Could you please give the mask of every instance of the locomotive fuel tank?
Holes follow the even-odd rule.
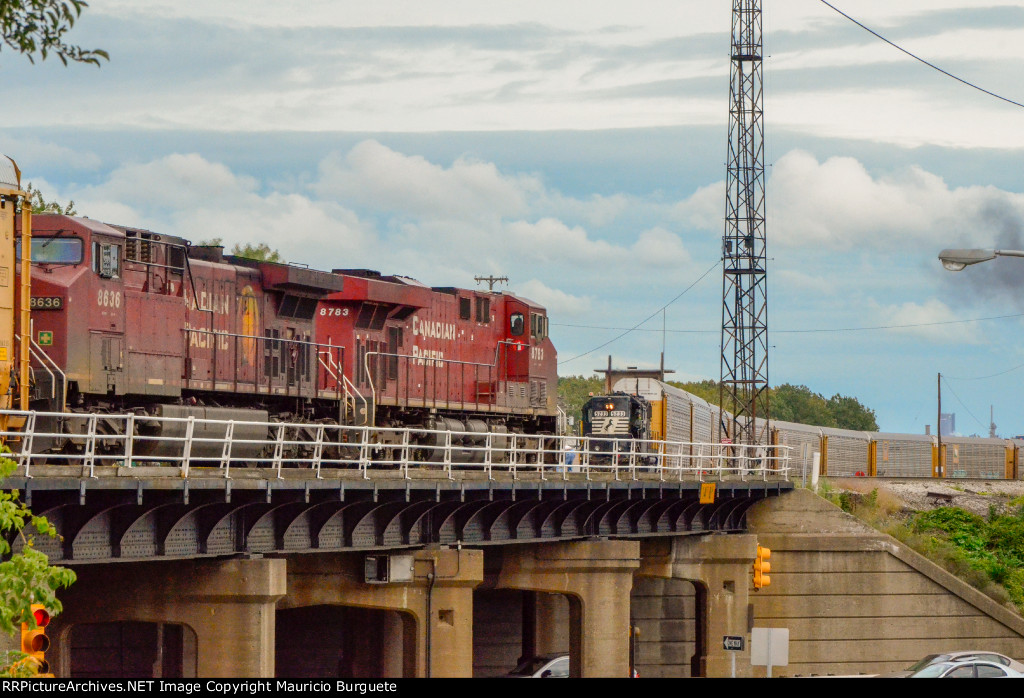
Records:
[[[224,454],[224,443],[230,422],[232,431],[232,446],[230,455],[232,459],[256,458],[261,455],[261,445],[245,442],[266,440],[269,415],[265,410],[179,405],[174,404],[158,404],[151,407],[152,419],[141,418],[136,424],[141,438],[136,440],[135,453],[140,456],[174,458],[181,457],[187,444],[190,449],[190,457],[196,459],[220,459]],[[190,416],[195,420],[214,420],[193,422],[191,438],[186,441]]]

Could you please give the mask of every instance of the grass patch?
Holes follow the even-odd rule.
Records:
[[[942,507],[927,511],[905,512],[900,501],[884,490],[871,487],[871,483],[855,482],[841,490],[832,485],[819,487],[819,493],[849,513],[880,531],[892,536],[1000,603],[1011,607],[1024,615],[1024,496],[1013,501],[1009,513],[1000,513],[996,506],[990,506],[987,517],[977,516],[958,507]]]

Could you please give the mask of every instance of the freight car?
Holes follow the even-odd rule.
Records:
[[[821,475],[834,477],[949,478],[1024,479],[1024,440],[968,437],[943,437],[940,444],[936,436],[858,431],[778,421],[771,421],[771,443],[788,449],[792,466],[798,475],[809,475],[815,461]],[[594,396],[583,406],[582,436],[599,437],[602,422],[588,418],[588,413],[603,419],[601,412],[613,395],[620,401],[633,400],[633,414],[646,414],[647,423],[620,430],[614,438],[619,440],[619,453],[631,450],[624,442],[647,439],[680,443],[692,450],[700,444],[722,443],[719,408],[688,392],[650,377],[627,377],[616,380],[611,396]]]
[[[310,424],[394,425],[457,431],[496,431],[534,434],[553,433],[556,423],[556,353],[547,335],[547,312],[537,304],[510,294],[425,286],[411,279],[362,270],[326,271],[224,255],[222,248],[193,246],[183,238],[68,215],[35,215],[30,253],[33,323],[28,332],[34,356],[31,409],[50,412],[137,413],[137,429],[152,436],[178,436],[151,431],[170,427],[147,416],[236,421],[234,440],[244,444],[247,430],[266,429],[245,422],[283,421]],[[74,438],[33,444],[36,451],[74,447]],[[121,421],[100,419],[97,430],[115,437]],[[39,424],[41,432],[60,433],[60,424]],[[195,457],[214,457],[217,447],[209,444]],[[181,448],[152,440],[152,450]],[[202,437],[217,438],[223,434],[194,434],[202,450]]]

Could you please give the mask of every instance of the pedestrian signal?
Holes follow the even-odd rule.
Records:
[[[45,653],[50,645],[45,629],[50,621],[50,613],[40,604],[32,604],[31,609],[32,623],[22,623],[21,630],[21,651],[28,656],[23,660],[32,670],[34,675],[49,675],[49,665],[45,658]]]
[[[769,573],[772,567],[768,561],[771,555],[771,550],[758,544],[755,560],[753,566],[753,581],[754,589],[758,590],[771,584]]]

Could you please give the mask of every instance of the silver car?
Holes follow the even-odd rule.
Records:
[[[995,663],[1008,668],[1017,673],[1024,673],[1024,664],[1004,655],[988,651],[965,650],[938,654],[930,654],[903,670],[879,675],[879,678],[885,678],[908,677],[930,665],[945,662],[962,662],[975,660]]]
[[[569,654],[556,654],[532,657],[523,661],[513,670],[504,676],[511,678],[569,678]]]
[[[909,676],[909,678],[1024,678],[1023,674],[997,662],[968,659],[967,661],[952,661],[932,663]]]

